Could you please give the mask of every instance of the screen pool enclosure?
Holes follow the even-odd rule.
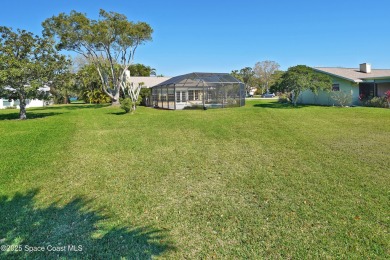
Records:
[[[180,76],[174,77],[157,85],[152,88],[152,106],[156,108],[171,109],[217,108],[234,107],[245,106],[245,91],[244,84],[229,74],[227,73],[190,73]]]

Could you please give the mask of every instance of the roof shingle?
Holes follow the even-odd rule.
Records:
[[[355,68],[348,68],[326,67],[314,67],[312,68],[316,70],[327,74],[332,75],[356,82],[362,82],[366,79],[367,79],[390,78],[390,69],[372,69],[370,73],[361,72],[359,69]]]

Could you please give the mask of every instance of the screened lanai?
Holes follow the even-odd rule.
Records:
[[[191,73],[175,77],[174,77],[157,85],[152,88],[152,105],[157,108],[172,109],[201,108],[214,108],[237,107],[245,105],[245,93],[244,84],[229,74],[225,73]]]

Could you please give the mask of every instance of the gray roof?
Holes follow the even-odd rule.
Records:
[[[371,73],[366,73],[361,71],[357,68],[347,68],[327,67],[314,67],[313,69],[330,75],[335,76],[346,79],[347,80],[355,82],[362,82],[365,80],[373,79],[377,79],[390,78],[390,69],[373,69],[372,68]]]
[[[216,83],[241,83],[241,82],[229,74],[227,73],[208,73],[198,72],[194,72],[192,73],[186,74],[174,77],[155,86],[177,85],[178,86],[197,86],[201,83],[207,84]]]

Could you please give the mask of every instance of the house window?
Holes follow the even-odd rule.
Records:
[[[360,97],[365,98],[363,99],[368,99],[374,97],[375,93],[375,83],[360,83],[359,86],[359,93]]]
[[[199,90],[195,90],[195,100],[199,100]]]
[[[186,92],[182,91],[177,91],[176,94],[176,102],[186,102]]]
[[[189,90],[188,93],[188,100],[192,101],[193,99],[194,101],[194,90]]]
[[[188,93],[188,100],[193,101],[199,100],[199,98],[200,90],[189,90]]]
[[[332,91],[340,91],[340,87],[339,84],[333,84],[332,87]]]

